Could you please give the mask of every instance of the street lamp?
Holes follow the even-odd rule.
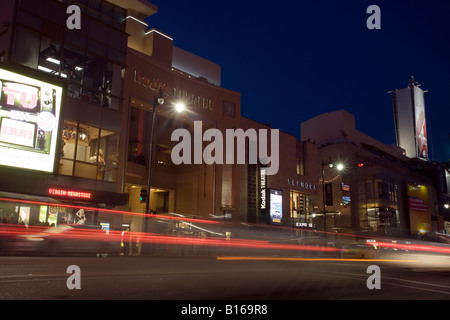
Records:
[[[322,210],[324,218],[324,232],[326,232],[326,213],[327,215],[326,208],[326,196],[325,177],[325,166],[329,166],[327,167],[332,168],[334,167],[334,163],[332,161],[330,157],[328,160],[322,160],[321,164],[322,170],[322,174],[323,194],[323,210]],[[341,162],[336,165],[336,168],[340,171],[344,170],[344,166]]]
[[[151,180],[153,157],[153,147],[154,133],[155,123],[157,111],[157,107],[163,105],[165,101],[162,90],[163,89],[159,88],[158,95],[154,97],[153,104],[152,122],[150,140],[150,145],[147,170],[148,170],[147,177],[147,189],[148,195],[147,193],[145,212],[147,214],[149,213],[150,197]],[[180,113],[185,110],[185,105],[180,102],[175,105],[175,109]],[[145,222],[145,232],[147,232],[148,226],[147,224],[148,218],[146,215]]]

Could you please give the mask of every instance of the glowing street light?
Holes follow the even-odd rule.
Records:
[[[147,214],[149,213],[150,197],[151,180],[153,153],[154,133],[155,123],[157,111],[157,107],[163,105],[165,101],[162,90],[163,89],[159,88],[158,95],[154,97],[153,105],[152,122],[150,141],[150,145],[148,161],[147,185],[147,189],[148,195],[147,193],[145,212]],[[186,109],[185,103],[179,102],[174,105],[176,111],[180,113]],[[147,216],[145,219],[145,232],[148,232],[148,227]]]
[[[322,170],[322,175],[323,195],[323,207],[324,225],[324,233],[326,230],[326,213],[327,215],[326,208],[326,196],[325,177],[325,166],[329,166],[327,167],[332,168],[334,167],[334,163],[332,161],[330,157],[328,160],[322,160],[321,164]],[[337,163],[336,167],[338,171],[342,171],[344,169],[344,165],[341,163]],[[323,234],[326,235],[326,233]]]
[[[176,111],[180,113],[184,111],[186,107],[184,103],[180,102],[178,103],[176,103],[175,106]]]

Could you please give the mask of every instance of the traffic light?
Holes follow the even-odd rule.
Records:
[[[147,189],[141,189],[140,192],[140,201],[141,203],[145,203],[147,198]]]

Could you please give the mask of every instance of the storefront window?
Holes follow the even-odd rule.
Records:
[[[113,182],[117,182],[117,175],[119,148],[119,134],[111,131],[68,121],[65,120],[63,132],[63,144],[62,157],[60,163],[60,174],[69,175],[85,178]]]
[[[96,211],[83,209],[62,207],[58,206],[53,206],[34,204],[27,204],[19,202],[6,202],[0,201],[0,223],[13,224],[29,226],[46,226],[51,227],[63,224],[78,224],[93,225],[97,224],[98,213]]]
[[[290,194],[291,211],[290,215],[292,219],[299,220],[299,221],[308,220],[310,217],[310,206],[311,196],[307,194],[305,194],[295,191],[291,191]]]
[[[26,204],[11,202],[4,202],[0,201],[0,223],[15,224],[28,225],[31,223],[36,225],[38,221],[39,211],[39,206],[35,205]]]

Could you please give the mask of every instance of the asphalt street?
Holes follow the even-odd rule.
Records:
[[[120,257],[98,258],[73,256],[75,257],[0,257],[0,300],[7,300],[179,300],[200,301],[223,300],[402,300],[450,300],[450,269],[432,269],[414,260],[407,260],[394,263],[380,260],[359,261],[332,259],[317,259],[266,257],[256,258],[204,257]],[[379,266],[379,288],[368,288],[368,282],[375,283],[377,279],[372,278],[377,274],[368,270],[369,266]],[[77,266],[78,273],[71,270],[68,266]],[[71,284],[78,284],[79,288],[69,288]]]

